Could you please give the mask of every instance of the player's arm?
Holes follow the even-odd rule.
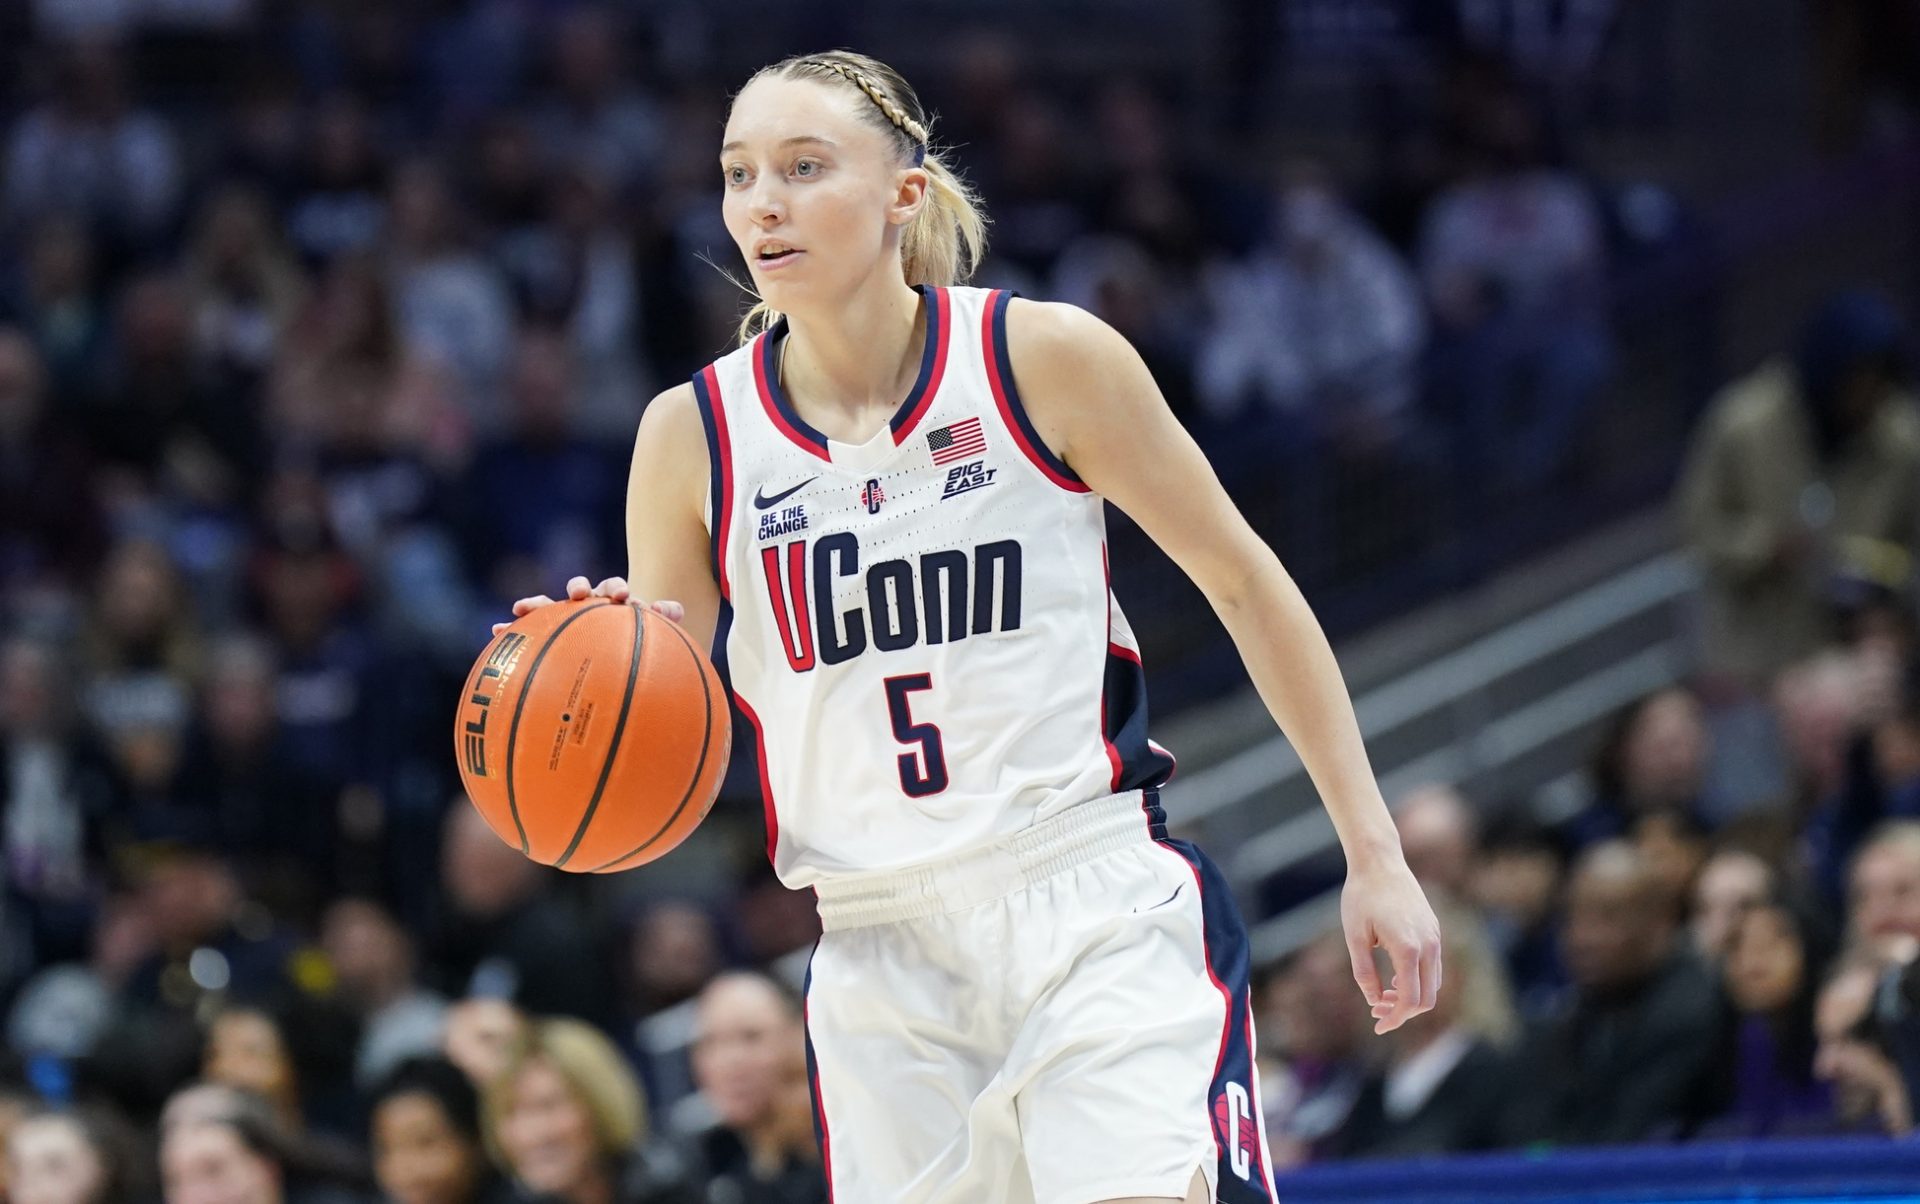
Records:
[[[644,412],[635,440],[626,500],[627,574],[591,585],[585,577],[574,577],[568,584],[568,597],[604,596],[618,600],[639,599],[679,622],[701,646],[711,646],[717,620],[719,597],[710,564],[709,539],[704,519],[709,467],[705,440],[691,384],[683,384],[657,395]],[[543,597],[518,601],[513,609],[516,616],[551,600]]]
[[[1015,300],[1008,314],[1009,350],[1017,387],[1039,435],[1091,488],[1131,516],[1201,589],[1231,635],[1264,702],[1301,757],[1331,815],[1350,867],[1342,912],[1356,975],[1385,1031],[1432,1005],[1440,980],[1438,925],[1401,852],[1398,837],[1373,775],[1346,688],[1329,643],[1294,581],[1230,500],[1203,453],[1173,415],[1139,354],[1106,323],[1072,306]],[[1370,949],[1383,947],[1394,965],[1394,991],[1381,992]]]

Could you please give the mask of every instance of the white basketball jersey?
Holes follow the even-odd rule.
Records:
[[[887,427],[859,446],[831,440],[802,421],[781,391],[776,358],[784,323],[706,368],[694,380],[713,468],[707,518],[722,599],[715,662],[757,735],[771,859],[782,881],[793,888],[844,875],[895,869],[961,853],[1096,797],[1163,783],[1174,760],[1146,737],[1146,702],[1137,644],[1109,589],[1103,502],[1039,440],[1021,407],[1006,353],[1007,292],[922,287],[928,330],[918,381]]]

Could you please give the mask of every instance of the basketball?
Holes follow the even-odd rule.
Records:
[[[641,606],[590,599],[545,605],[515,621],[483,650],[469,675],[457,712],[454,732],[457,762],[468,796],[495,833],[534,861],[574,872],[615,872],[650,862],[679,845],[710,810],[729,759],[731,727],[725,692],[707,657],[677,624]]]

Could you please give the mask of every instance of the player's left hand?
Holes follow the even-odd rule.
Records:
[[[1422,890],[1403,860],[1397,857],[1380,865],[1350,868],[1341,899],[1342,922],[1356,981],[1366,997],[1379,1034],[1391,1031],[1435,1005],[1442,979],[1441,944],[1437,919]],[[1382,984],[1373,954],[1376,947],[1384,951],[1392,967],[1391,984]]]

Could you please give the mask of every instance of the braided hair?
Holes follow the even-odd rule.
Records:
[[[931,144],[931,121],[913,89],[897,71],[875,58],[849,51],[840,51],[794,56],[760,70],[749,83],[764,76],[788,79],[807,79],[855,88],[870,102],[873,125],[893,135],[900,157],[928,172],[929,184],[927,202],[902,234],[902,271],[908,284],[954,285],[966,282],[984,252],[986,219],[974,189],[948,166],[942,155]],[[773,325],[779,316],[759,300],[740,323],[739,336],[742,342]]]

